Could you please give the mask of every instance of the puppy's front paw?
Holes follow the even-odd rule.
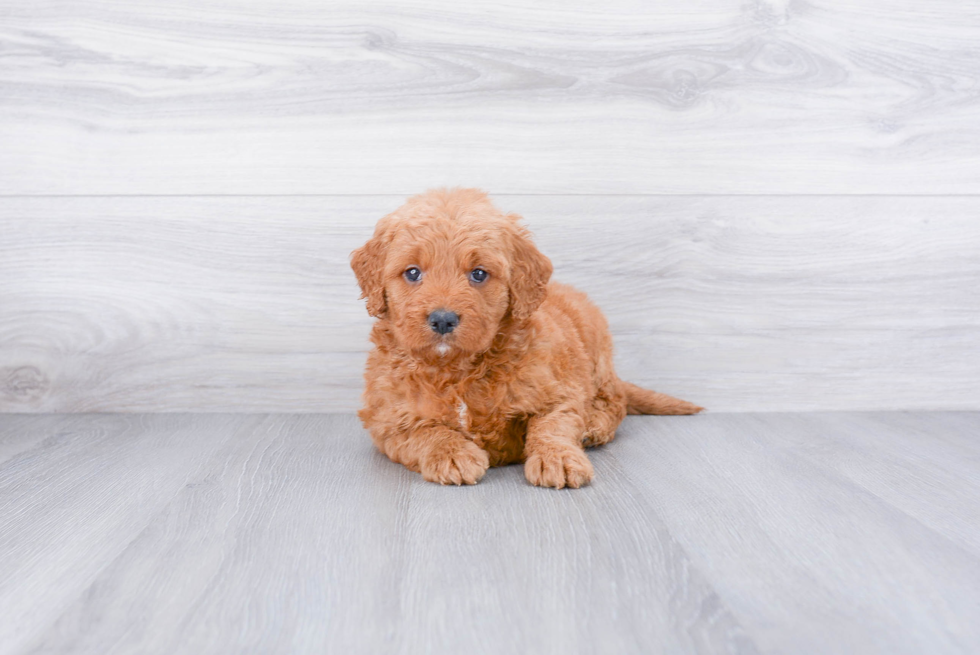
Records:
[[[578,488],[590,482],[594,475],[594,470],[588,458],[582,450],[572,447],[563,447],[530,454],[527,458],[525,464],[525,477],[532,485],[539,486],[553,487],[559,489],[565,487]]]
[[[482,478],[489,466],[488,453],[470,441],[461,438],[439,445],[420,460],[420,472],[425,480],[442,484],[467,485],[475,484]]]

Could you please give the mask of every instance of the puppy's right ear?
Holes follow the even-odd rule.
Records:
[[[384,271],[387,249],[390,238],[386,220],[382,219],[378,224],[373,237],[363,246],[351,253],[351,266],[355,274],[362,292],[361,298],[367,299],[367,311],[372,317],[381,318],[386,314],[387,308],[384,290]]]

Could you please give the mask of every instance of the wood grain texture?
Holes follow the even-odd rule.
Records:
[[[977,543],[976,511],[968,508],[980,483],[980,459],[964,459],[956,443],[975,443],[980,414],[727,415],[627,419],[616,442],[589,452],[598,473],[594,485],[580,490],[548,491],[527,486],[519,466],[491,470],[479,486],[464,488],[434,486],[377,454],[353,415],[142,415],[0,416],[0,444],[28,431],[49,435],[0,465],[0,646],[6,653],[310,653],[337,652],[444,653],[721,653],[971,653],[980,647],[975,615],[980,607],[980,551],[906,510],[930,510],[962,524],[967,542]],[[915,501],[879,494],[889,473],[855,483],[854,471],[898,472],[930,480],[943,489],[943,498],[928,493]],[[924,454],[920,468],[905,454],[908,449]]]
[[[980,477],[980,439],[975,428],[976,416],[968,413],[939,415],[896,413],[860,415],[842,413],[824,417],[819,424],[802,421],[798,426],[782,435],[786,447],[804,455],[809,460],[829,469],[886,501],[976,556],[980,556],[980,532],[974,528],[980,524]],[[942,443],[938,448],[931,446],[934,439]]]
[[[617,349],[617,366],[622,377],[721,410],[980,409],[980,223],[980,198],[774,197],[589,197],[500,196],[499,206],[522,213],[556,266],[555,278],[584,289],[609,317]],[[348,264],[348,253],[369,238],[375,220],[401,203],[400,197],[284,198],[8,198],[0,200],[0,280],[0,411],[350,411],[357,408],[370,323]]]
[[[412,193],[437,184],[482,186],[500,193],[915,193],[976,193],[980,179],[980,95],[980,6],[958,0],[831,3],[826,0],[751,2],[665,0],[652,5],[633,0],[505,3],[487,0],[448,4],[432,0],[374,3],[309,0],[244,0],[39,3],[34,0],[4,2],[0,84],[0,194],[211,194]]]
[[[135,415],[71,416],[39,416],[30,430],[47,429],[46,439],[0,465],[0,550],[2,563],[0,602],[4,619],[0,624],[0,647],[6,652],[19,651],[62,614],[94,581],[103,569],[123,553],[134,539],[151,524],[214,453],[236,437],[237,427],[259,421],[258,417],[233,416],[189,418],[170,415],[141,416]],[[4,440],[15,439],[24,426],[9,425],[4,417]]]
[[[964,653],[975,651],[980,643],[980,625],[975,620],[980,607],[980,555],[976,549],[962,547],[963,538],[951,539],[926,516],[928,527],[918,520],[924,510],[970,523],[975,510],[957,516],[957,510],[972,505],[980,479],[980,459],[965,464],[942,436],[955,432],[962,438],[975,440],[980,423],[977,413],[952,422],[940,413],[920,416],[918,429],[908,430],[901,414],[881,423],[875,416],[786,414],[709,416],[697,422],[627,422],[619,435],[622,461],[629,461],[630,479],[641,488],[697,567],[701,569],[762,651],[813,653],[827,652]],[[914,478],[904,490],[913,491],[920,474],[940,485],[931,495],[915,500],[896,498],[886,481]],[[911,441],[924,458],[908,457],[902,450]],[[977,543],[976,523],[971,523],[965,541]],[[915,605],[881,600],[915,598]],[[940,496],[957,501],[947,511]],[[854,470],[871,473],[855,477]],[[884,481],[875,472],[887,472]]]

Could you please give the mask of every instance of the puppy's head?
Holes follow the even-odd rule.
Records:
[[[379,221],[372,239],[353,253],[351,263],[371,315],[388,322],[401,347],[420,357],[442,357],[455,353],[479,353],[489,348],[505,316],[520,322],[528,318],[544,299],[552,268],[551,261],[537,250],[516,214],[503,214],[493,206],[485,194],[473,189],[434,190],[410,199],[400,208]]]

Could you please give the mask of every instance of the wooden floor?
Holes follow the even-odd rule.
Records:
[[[492,470],[478,486],[458,489],[430,484],[375,453],[355,418],[349,415],[93,414],[89,415],[0,415],[0,652],[5,653],[549,653],[590,652],[977,653],[980,642],[980,413],[828,413],[629,417],[613,444],[590,452],[598,474],[593,486],[580,490],[542,490],[526,485],[519,466]]]

